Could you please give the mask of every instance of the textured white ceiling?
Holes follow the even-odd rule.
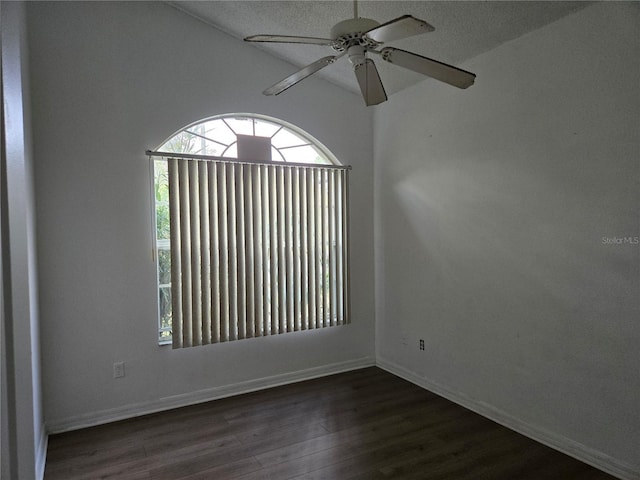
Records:
[[[435,27],[435,31],[390,43],[389,45],[455,65],[587,6],[592,2],[577,1],[421,1],[379,0],[358,2],[358,17],[371,18],[383,24],[406,13],[425,20]],[[173,6],[239,39],[256,34],[296,35],[329,38],[331,27],[342,20],[353,18],[354,10],[353,2],[344,0],[326,1],[237,1],[190,1],[168,2]],[[328,46],[251,43],[257,47],[293,64],[291,72],[333,52]],[[421,75],[379,60],[376,64],[388,95],[426,79]],[[317,73],[327,80],[353,92],[359,91],[351,66],[346,58],[342,59]],[[265,88],[282,78],[265,79]]]

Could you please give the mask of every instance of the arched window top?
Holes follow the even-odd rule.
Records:
[[[317,164],[340,165],[340,163],[330,151],[316,139],[298,127],[278,119],[257,114],[235,113],[211,117],[191,124],[170,137],[157,150],[164,152],[182,153],[248,160]]]

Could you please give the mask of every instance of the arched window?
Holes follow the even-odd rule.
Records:
[[[177,348],[349,323],[348,308],[348,172],[326,148],[311,136],[293,125],[268,117],[250,114],[230,114],[210,118],[190,125],[172,136],[153,152],[147,152],[153,160],[159,304],[159,335],[161,343],[171,342]]]
[[[312,164],[339,164],[336,158],[322,144],[305,132],[291,124],[268,117],[254,114],[225,114],[194,123],[181,130],[166,141],[158,150],[166,152],[186,153],[239,159],[238,158]],[[250,158],[261,152],[263,158]]]

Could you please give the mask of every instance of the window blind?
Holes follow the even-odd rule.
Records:
[[[348,168],[325,165],[254,163],[199,158],[168,158],[171,259],[172,323],[173,348],[179,348],[345,324],[349,323]]]

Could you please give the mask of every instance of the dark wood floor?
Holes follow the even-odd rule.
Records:
[[[136,480],[140,479],[237,480],[262,479],[286,480],[467,479],[531,479],[592,480],[613,478],[585,464],[542,445],[377,368],[359,370],[101,426],[50,436],[45,480],[104,479]]]

